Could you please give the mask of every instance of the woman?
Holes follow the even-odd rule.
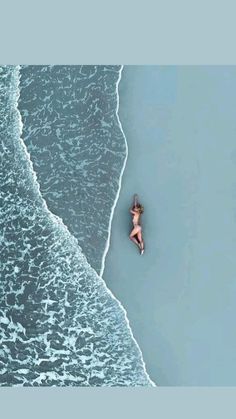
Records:
[[[143,206],[139,203],[138,202],[138,196],[134,194],[134,203],[131,209],[130,208],[130,212],[133,216],[133,220],[132,218],[133,223],[133,227],[134,227],[130,234],[129,238],[139,247],[140,252],[141,256],[144,252],[144,242],[142,236],[142,229],[140,223],[141,214],[145,211],[144,210]]]

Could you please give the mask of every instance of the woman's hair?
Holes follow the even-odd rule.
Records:
[[[139,212],[139,214],[142,214],[144,211],[144,207],[140,204],[139,203],[135,205],[134,204],[133,209]]]

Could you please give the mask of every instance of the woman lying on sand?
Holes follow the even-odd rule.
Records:
[[[134,202],[132,208],[131,207],[130,212],[133,216],[133,220],[132,218],[134,228],[133,229],[130,234],[130,239],[139,247],[141,256],[144,252],[144,242],[142,236],[142,229],[140,223],[141,214],[145,211],[144,210],[143,206],[138,202],[138,196],[134,194]]]

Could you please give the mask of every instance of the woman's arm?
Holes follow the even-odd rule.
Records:
[[[138,196],[136,193],[134,196],[134,206],[137,206],[138,202]]]

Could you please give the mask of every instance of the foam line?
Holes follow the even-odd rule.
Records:
[[[121,122],[119,118],[119,85],[122,75],[122,73],[124,66],[123,64],[119,72],[119,77],[116,84],[117,104],[116,110],[116,114],[117,120],[125,142],[126,150],[126,155],[119,179],[119,185],[115,200],[113,205],[111,211],[109,222],[108,236],[102,260],[102,261],[100,274],[101,278],[104,272],[106,255],[109,249],[111,236],[111,229],[112,221],[115,209],[117,204],[121,189],[123,175],[126,165],[128,157],[128,145],[126,137],[124,133],[123,128]],[[151,383],[151,385],[156,386],[156,385],[150,378],[146,370],[146,367],[141,350],[134,336],[127,316],[127,312],[121,304],[119,300],[115,297],[110,290],[106,285],[105,281],[103,280],[105,286],[107,290],[110,294],[118,303],[121,309],[123,310],[127,324],[127,326],[134,341],[139,350],[143,365],[144,370],[147,376]]]
[[[116,109],[116,115],[119,127],[124,139],[126,150],[126,155],[124,161],[123,166],[120,173],[118,190],[112,207],[111,210],[108,228],[108,235],[105,248],[102,259],[100,274],[100,276],[102,276],[104,272],[106,255],[109,249],[111,236],[111,227],[114,213],[118,200],[120,194],[123,175],[125,169],[128,156],[128,145],[125,134],[124,133],[121,122],[119,118],[119,91],[118,89],[122,74],[122,71],[124,67],[122,64],[120,71],[119,69],[119,76],[116,85],[117,104]]]

